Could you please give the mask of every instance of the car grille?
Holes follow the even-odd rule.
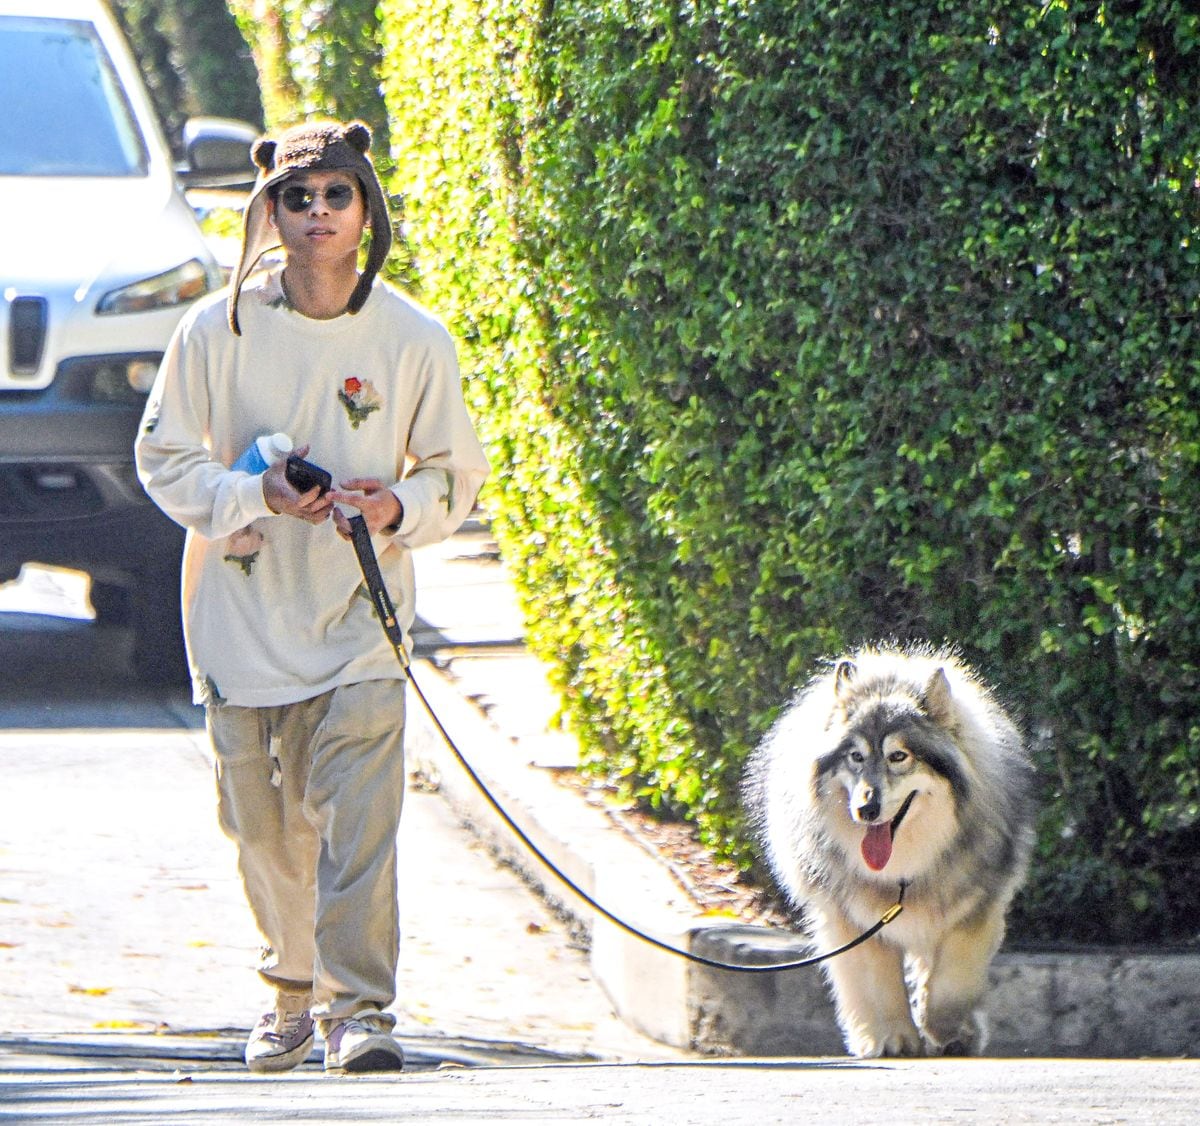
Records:
[[[45,343],[47,326],[47,301],[40,297],[20,296],[12,300],[9,312],[9,370],[15,375],[36,373],[41,361]]]

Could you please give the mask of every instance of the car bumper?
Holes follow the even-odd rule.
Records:
[[[176,554],[184,533],[149,501],[135,476],[133,447],[146,399],[129,385],[126,375],[129,363],[158,364],[158,353],[137,353],[128,355],[76,358],[61,364],[53,384],[41,391],[0,392],[0,560],[7,568],[28,560],[92,570],[95,564],[124,568],[143,556],[148,563],[165,552]]]

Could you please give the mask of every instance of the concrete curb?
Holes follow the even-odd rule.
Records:
[[[713,1055],[791,1056],[840,1055],[844,1051],[821,974],[812,968],[768,974],[737,973],[700,966],[652,947],[597,915],[532,856],[486,801],[449,749],[414,694],[410,692],[406,741],[411,764],[438,784],[449,803],[479,837],[589,939],[592,971],[621,1017],[633,1028],[665,1044]],[[473,770],[542,852],[609,911],[659,939],[717,960],[751,964],[777,958],[782,950],[801,958],[809,951],[800,935],[771,928],[715,924],[699,917],[690,898],[661,863],[618,830],[604,813],[525,760],[518,742],[507,737],[432,664],[418,660],[413,671],[422,692]],[[1106,950],[1098,953],[1002,953],[993,964],[988,1055],[1104,1057],[1200,1055],[1200,954],[1147,954]]]

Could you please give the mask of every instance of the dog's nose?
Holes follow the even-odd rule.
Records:
[[[874,822],[881,814],[881,802],[878,796],[872,791],[864,793],[862,803],[858,806],[857,813],[859,820],[865,822]]]

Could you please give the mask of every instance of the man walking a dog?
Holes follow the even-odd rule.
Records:
[[[319,1029],[329,1071],[399,1070],[404,1056],[391,1031],[399,937],[396,880],[396,839],[404,786],[404,675],[362,580],[344,507],[363,516],[406,637],[415,612],[411,549],[452,535],[470,511],[489,468],[464,403],[453,343],[440,321],[376,277],[391,243],[391,222],[384,193],[368,154],[371,134],[361,123],[314,122],[256,142],[252,151],[260,174],[246,206],[242,254],[226,300],[202,302],[180,323],[148,401],[136,450],[140,479],[153,501],[188,530],[183,567],[184,628],[195,697],[203,705],[215,756],[220,825],[236,844],[247,898],[266,943],[259,971],[274,1000],[248,1039],[244,1058],[254,1072],[286,1071],[306,1060]],[[281,459],[259,473],[230,468],[257,439],[280,431],[297,441],[296,453],[332,472],[334,487],[295,485]],[[285,261],[255,273],[265,252],[282,247]],[[370,237],[362,269],[358,253],[365,230]]]

